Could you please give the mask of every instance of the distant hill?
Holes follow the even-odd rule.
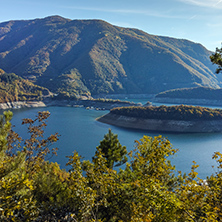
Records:
[[[164,98],[181,99],[196,99],[215,100],[222,100],[222,89],[215,89],[207,87],[195,87],[193,88],[186,88],[170,90],[163,92],[160,93],[156,95],[156,98]]]
[[[47,18],[22,21],[11,21],[0,23],[0,65],[8,73],[19,73],[22,77],[30,80],[34,83],[49,88],[51,92],[66,94],[69,96],[91,95],[121,93],[158,93],[166,90],[198,86],[206,86],[215,88],[219,88],[220,84],[218,78],[214,73],[214,68],[211,63],[209,57],[212,53],[199,44],[194,43],[188,40],[157,36],[148,34],[140,30],[114,26],[102,20],[74,20],[66,19],[58,16],[47,17]]]
[[[41,100],[42,96],[46,96],[50,94],[49,90],[45,88],[35,85],[29,81],[25,80],[18,76],[13,73],[7,73],[0,69],[0,103],[12,102],[17,101],[26,101]]]

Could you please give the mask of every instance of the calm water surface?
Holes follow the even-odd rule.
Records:
[[[121,144],[126,146],[128,151],[132,150],[134,147],[134,141],[140,139],[143,135],[156,136],[160,134],[151,132],[137,130],[125,129],[101,123],[96,121],[96,118],[109,112],[106,111],[87,110],[83,108],[63,107],[48,107],[44,108],[13,110],[14,115],[12,123],[16,126],[15,131],[19,133],[24,138],[27,136],[26,131],[27,133],[26,127],[21,125],[22,118],[33,118],[37,115],[38,111],[48,110],[52,114],[48,120],[48,125],[46,131],[46,135],[47,135],[57,132],[61,135],[59,140],[56,145],[59,148],[58,155],[51,160],[58,162],[63,169],[67,161],[66,156],[72,155],[74,150],[78,151],[80,155],[87,159],[91,159],[95,152],[96,147],[111,127],[113,133],[117,134]],[[192,161],[196,161],[200,166],[198,169],[199,177],[204,178],[210,175],[215,171],[212,167],[216,162],[212,160],[212,156],[215,151],[222,151],[222,133],[196,134],[172,134],[160,133],[169,139],[175,149],[179,149],[179,151],[173,159],[172,161],[176,166],[177,170],[188,173],[191,169]]]

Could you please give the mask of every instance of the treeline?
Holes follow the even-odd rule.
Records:
[[[131,117],[149,119],[173,120],[222,120],[222,110],[220,109],[214,109],[197,106],[180,105],[176,106],[170,106],[160,105],[162,106],[136,107],[127,107],[115,108],[110,111],[110,113],[120,115]]]
[[[136,141],[135,151],[127,153],[126,147],[120,144],[116,135],[109,131],[98,146],[92,160],[83,160],[76,151],[68,157],[67,164],[69,171],[62,170],[57,163],[51,163],[46,160],[53,154],[57,154],[55,149],[50,148],[58,139],[58,134],[53,134],[48,137],[43,136],[49,112],[39,112],[37,119],[24,119],[22,124],[27,125],[30,137],[21,143],[22,139],[11,128],[12,112],[6,112],[0,119],[0,221],[7,221],[95,221],[106,221],[110,222],[119,221],[148,221],[152,222],[185,221],[221,221],[222,213],[221,195],[222,191],[222,155],[218,152],[213,155],[218,164],[217,172],[204,180],[199,179],[196,170],[198,166],[195,161],[188,176],[177,171],[168,158],[177,152],[172,146],[169,140],[161,136],[155,137],[144,136],[140,141]],[[122,165],[121,169],[116,170],[115,166]]]
[[[35,85],[29,81],[22,78],[13,73],[6,73],[2,70],[0,68],[0,103],[12,102],[17,101],[26,101],[41,100],[43,95],[45,94],[49,94],[49,91],[45,88]]]

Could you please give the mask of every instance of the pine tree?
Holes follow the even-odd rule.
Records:
[[[119,166],[123,164],[127,161],[127,155],[126,157],[127,152],[126,147],[121,145],[118,139],[118,135],[111,132],[111,129],[109,129],[109,131],[105,136],[104,134],[104,138],[101,142],[100,140],[100,144],[97,148],[98,151],[100,149],[107,161],[107,167],[111,169],[113,168],[115,162],[117,164],[114,166]]]

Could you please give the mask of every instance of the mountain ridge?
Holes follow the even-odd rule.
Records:
[[[194,43],[188,40],[174,38],[161,36],[151,35],[141,30],[114,26],[102,20],[73,20],[64,18],[60,16],[50,16],[45,18],[41,19],[11,21],[0,23],[0,61],[1,67],[8,72],[20,73],[21,76],[30,80],[36,84],[49,88],[49,90],[55,93],[64,93],[77,98],[82,95],[91,95],[117,93],[158,93],[166,90],[198,86],[206,86],[216,88],[220,87],[220,81],[214,73],[214,67],[211,63],[209,57],[212,53],[198,43]]]

